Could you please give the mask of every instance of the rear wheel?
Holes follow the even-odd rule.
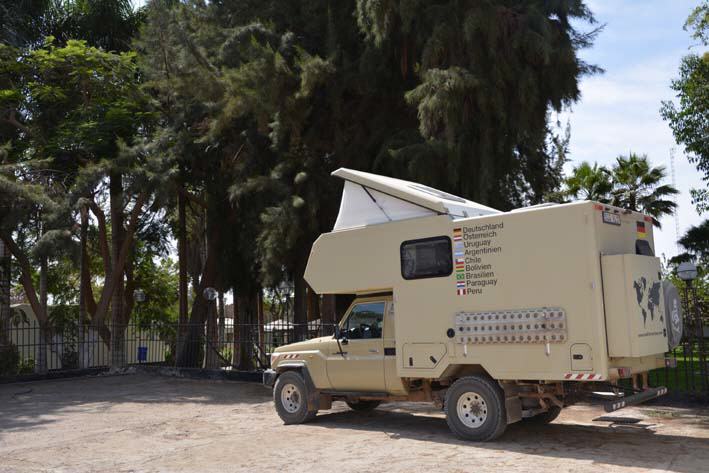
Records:
[[[298,372],[292,371],[288,371],[279,376],[275,384],[273,394],[274,401],[277,413],[286,425],[307,422],[316,416],[318,410],[309,410],[308,405],[308,388],[303,378]]]
[[[479,375],[474,375],[459,379],[447,390],[445,402],[446,419],[451,431],[459,437],[464,439],[478,441],[489,441],[497,438],[504,432],[507,425],[503,391],[495,382],[487,377]]]
[[[551,406],[547,411],[536,415],[531,417],[525,418],[522,420],[527,424],[532,425],[536,424],[539,425],[548,424],[552,422],[559,416],[561,412],[561,408],[557,406]]]
[[[352,409],[356,411],[365,412],[371,411],[380,405],[381,401],[373,400],[358,400],[354,401],[346,401],[346,404]]]

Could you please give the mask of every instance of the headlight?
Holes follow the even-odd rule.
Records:
[[[272,353],[270,357],[271,365],[272,368],[276,363],[278,359],[279,355],[280,354],[274,353]]]

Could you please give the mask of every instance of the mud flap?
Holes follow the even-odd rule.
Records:
[[[522,409],[521,400],[517,395],[512,397],[505,397],[505,405],[507,416],[507,424],[511,424],[522,420]]]

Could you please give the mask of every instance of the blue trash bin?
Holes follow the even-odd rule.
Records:
[[[138,362],[146,362],[147,360],[148,351],[148,347],[143,346],[139,346],[138,349],[138,353],[137,358],[138,356]]]

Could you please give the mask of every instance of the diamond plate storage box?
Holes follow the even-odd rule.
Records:
[[[623,254],[602,256],[602,273],[609,357],[639,357],[653,355],[666,351],[668,346],[660,269],[660,260],[639,255]]]

